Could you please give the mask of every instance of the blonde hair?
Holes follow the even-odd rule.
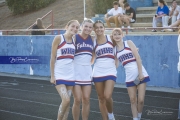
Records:
[[[112,32],[111,37],[113,44],[114,47],[117,45],[114,39],[113,38],[113,33],[116,32],[117,32],[123,35],[123,33],[121,29],[119,28],[114,28]]]
[[[82,24],[83,26],[85,22],[86,22],[94,24],[94,23],[91,19],[87,18],[82,22],[81,26]]]
[[[43,25],[41,18],[38,18],[36,21],[36,23],[39,29],[44,29],[45,27]]]

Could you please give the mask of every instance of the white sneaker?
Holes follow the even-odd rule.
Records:
[[[111,118],[113,119],[107,119],[110,120],[115,120],[115,118]]]
[[[165,29],[166,32],[173,32],[173,29]]]

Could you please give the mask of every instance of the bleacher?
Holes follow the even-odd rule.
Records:
[[[152,22],[154,14],[155,15],[157,7],[158,7],[157,2],[158,4],[158,0],[153,0],[153,5],[155,6],[149,7],[138,7],[136,10],[136,21],[135,23],[131,23],[131,28],[136,28],[131,31],[133,32],[128,32],[128,34],[138,35],[145,34],[151,35],[152,34],[177,34],[178,29],[177,28],[175,32],[161,32],[161,29],[158,29],[157,32],[151,32],[152,29],[144,29],[147,28],[152,27]],[[104,19],[104,14],[97,14],[91,19],[94,21],[98,20],[102,20],[105,24],[106,28],[107,26]],[[164,0],[167,2],[167,3],[169,7],[172,3],[172,0]],[[178,5],[180,6],[180,0],[176,0]],[[107,34],[112,32],[109,30],[105,32],[107,33]],[[158,24],[157,27],[162,27],[162,25],[160,24]],[[115,27],[114,23],[111,23],[112,27]],[[108,8],[107,12],[109,10]],[[125,24],[124,26],[126,26]]]

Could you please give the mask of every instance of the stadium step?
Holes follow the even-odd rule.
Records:
[[[136,31],[134,30],[125,32],[127,31],[123,30],[123,34],[126,35],[177,35],[177,32],[162,32],[159,30],[156,31],[158,32],[151,32],[151,29],[146,30],[148,31],[140,30],[142,31]],[[112,34],[112,30],[105,30],[105,34],[109,34],[110,36]],[[95,35],[94,31],[93,33],[92,31],[92,35]]]
[[[157,4],[158,0],[153,0],[153,2],[154,6],[150,7],[138,7],[136,10],[136,23],[131,23],[131,27],[134,28],[136,28],[132,31],[134,32],[130,32],[127,34],[150,34],[148,35],[155,34],[177,34],[177,32],[162,32],[160,31],[162,30],[158,29],[159,32],[151,32],[152,29],[144,29],[147,27],[152,27],[152,24],[153,18],[156,12],[157,6]],[[107,28],[107,24],[105,22],[104,18],[104,14],[96,14],[94,18],[93,16],[93,20],[101,20],[105,23],[105,27]],[[172,3],[172,0],[166,0],[166,1],[169,7]],[[160,24],[157,24],[157,27],[162,27],[162,24],[158,23]],[[115,27],[115,24],[113,23],[110,24],[112,25],[110,26]],[[180,0],[177,0],[178,5],[180,5]],[[136,29],[137,28],[143,28],[141,29]],[[125,27],[127,26],[125,25],[124,25]],[[178,31],[177,29],[176,31]]]
[[[136,14],[155,14],[157,9],[157,5],[156,7],[138,7],[136,10]]]
[[[172,0],[165,0],[165,1],[169,7],[172,3]],[[154,6],[158,6],[158,0],[153,0],[153,4]],[[180,0],[176,0],[178,5],[180,5]]]
[[[136,14],[136,23],[152,23],[153,17],[155,14]]]
[[[131,25],[129,26],[134,27],[152,27],[152,23],[131,23]],[[162,25],[163,24],[159,23],[158,22],[157,27],[162,27]],[[110,24],[112,25],[110,26],[115,27],[115,24],[113,23]],[[108,24],[104,23],[105,27],[107,27],[107,25]],[[128,25],[125,24],[124,26],[126,27]]]

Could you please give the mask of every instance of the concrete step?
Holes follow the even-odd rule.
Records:
[[[136,23],[152,23],[153,16],[156,14],[137,14],[136,17]],[[94,21],[99,20],[103,20],[101,21],[105,22],[104,17],[92,17],[91,19]],[[97,15],[96,14],[96,16],[97,16]]]
[[[157,9],[157,6],[153,7],[138,7],[136,10],[136,14],[155,14]]]
[[[172,0],[165,0],[165,1],[169,7],[172,3]],[[158,0],[153,0],[153,2],[154,6],[158,6]],[[180,5],[180,0],[176,0],[178,5]]]
[[[144,32],[133,32],[135,31],[131,32],[127,32],[127,34],[124,30],[123,34],[126,35],[176,35],[179,33],[177,32],[159,32],[161,31],[155,32],[150,32],[152,31]],[[111,35],[112,34],[112,30],[107,30],[106,29],[105,34],[107,34]],[[93,32],[93,34],[94,34],[94,33]]]
[[[152,23],[153,17],[155,14],[137,14],[136,17],[136,23]]]
[[[131,23],[130,26],[133,27],[152,27],[152,23]],[[162,27],[162,25],[163,24],[159,23],[158,22],[157,27]],[[110,26],[115,27],[115,24],[113,23],[110,24],[112,25]],[[107,27],[107,25],[108,24],[104,23],[105,27]],[[125,27],[128,27],[126,26],[128,25],[124,24]]]

